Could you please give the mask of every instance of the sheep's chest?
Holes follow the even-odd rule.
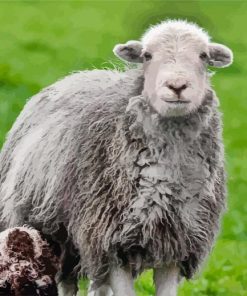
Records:
[[[148,254],[144,264],[149,267],[158,264],[163,260],[169,260],[166,258],[176,258],[182,261],[188,254],[188,249],[186,245],[186,237],[188,238],[191,233],[195,233],[198,228],[197,221],[197,212],[200,206],[200,196],[208,186],[207,180],[210,176],[210,168],[202,148],[199,142],[182,143],[179,139],[177,145],[150,143],[145,147],[140,148],[134,144],[130,153],[129,162],[126,162],[126,168],[128,177],[133,185],[133,194],[129,206],[124,214],[123,228],[121,234],[122,245],[128,248],[132,255],[131,248],[141,247]],[[154,259],[152,254],[157,254]]]
[[[181,142],[176,145],[171,146],[164,144],[157,147],[145,147],[134,153],[135,157],[128,166],[127,171],[129,177],[136,187],[136,194],[135,201],[132,205],[132,210],[141,211],[145,208],[149,212],[154,206],[158,206],[162,210],[167,210],[170,204],[175,208],[185,203],[201,192],[206,180],[210,177],[210,168],[200,144],[195,142],[188,144]]]
[[[125,144],[121,149],[120,164],[125,172],[124,177],[126,198],[111,241],[113,246],[117,246],[120,255],[138,269],[138,266],[152,268],[171,261],[183,264],[187,262],[192,270],[196,264],[195,262],[207,248],[208,242],[213,240],[212,230],[217,223],[215,219],[218,214],[214,210],[218,202],[216,193],[224,188],[215,187],[218,179],[218,166],[223,166],[222,157],[222,148],[218,138],[218,132],[219,120],[217,116],[211,122],[209,109],[205,108],[187,117],[169,118],[162,118],[157,114],[151,112],[149,108],[138,104],[138,99],[130,101],[130,109],[136,112],[133,116],[127,117],[126,124],[122,130]]]

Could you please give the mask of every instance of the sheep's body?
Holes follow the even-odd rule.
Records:
[[[134,69],[124,72],[98,70],[81,72],[72,75],[44,90],[29,101],[10,132],[1,154],[0,164],[1,204],[1,217],[4,227],[13,227],[27,223],[40,229],[47,234],[54,235],[63,224],[66,228],[70,240],[79,252],[81,271],[99,284],[106,278],[110,264],[114,263],[130,265],[133,272],[139,273],[143,268],[156,267],[173,262],[180,266],[182,274],[187,278],[191,277],[211,247],[218,228],[219,216],[224,206],[225,194],[225,184],[222,141],[221,136],[221,122],[214,93],[209,89],[201,107],[192,114],[179,117],[163,118],[148,107],[140,95],[143,87],[143,75],[141,70]],[[129,112],[125,112],[128,105]]]
[[[58,294],[55,279],[56,274],[59,269],[59,261],[49,246],[46,241],[44,241],[36,230],[25,227],[18,227],[14,228],[8,229],[0,233],[0,295],[11,296],[57,296]]]

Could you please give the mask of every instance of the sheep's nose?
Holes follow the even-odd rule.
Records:
[[[175,84],[168,83],[167,86],[167,87],[176,93],[178,97],[180,96],[181,92],[187,88],[187,84],[186,83],[182,84],[179,85]]]

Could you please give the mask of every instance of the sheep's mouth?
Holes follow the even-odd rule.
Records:
[[[173,104],[182,104],[180,105],[184,104],[188,104],[192,101],[186,100],[164,100],[165,102]]]

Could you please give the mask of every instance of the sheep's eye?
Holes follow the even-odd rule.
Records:
[[[145,52],[144,55],[143,55],[145,60],[147,61],[152,59],[152,55],[148,52]]]
[[[206,61],[208,58],[208,56],[206,52],[202,52],[200,55],[200,57],[201,59]]]

